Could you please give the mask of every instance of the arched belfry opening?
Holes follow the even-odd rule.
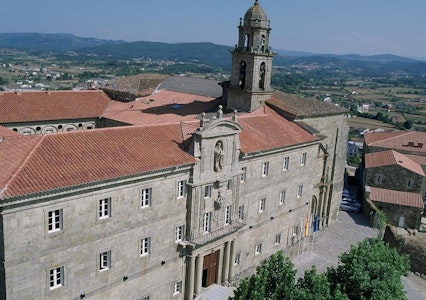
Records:
[[[265,89],[265,85],[266,69],[266,65],[263,61],[260,66],[260,72],[259,89],[263,90]]]
[[[266,14],[259,4],[259,1],[255,1],[253,5],[246,11],[244,18],[240,18],[238,29],[238,42],[232,52],[232,65],[231,78],[229,83],[223,84],[224,90],[224,99],[226,99],[228,108],[234,109],[238,111],[252,111],[264,105],[266,101],[270,99],[272,92],[270,81],[271,81],[272,61],[274,55],[269,45],[269,39],[271,30],[270,23]]]

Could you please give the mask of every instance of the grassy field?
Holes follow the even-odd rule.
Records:
[[[347,119],[347,122],[350,128],[371,128],[369,129],[376,128],[382,128],[386,130],[393,129],[391,130],[396,130],[396,127],[391,125],[391,124],[384,123],[373,119],[364,118],[360,117],[355,117]]]

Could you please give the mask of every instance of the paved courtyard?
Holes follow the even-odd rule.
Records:
[[[342,253],[349,250],[351,245],[357,243],[365,238],[377,236],[377,231],[369,226],[362,214],[345,213],[341,211],[339,214],[338,222],[330,225],[326,230],[318,232],[313,241],[309,243],[307,251],[297,256],[293,261],[298,272],[296,276],[303,276],[304,271],[311,268],[312,265],[316,265],[318,272],[325,272],[328,266],[337,265],[338,261],[338,256]],[[412,300],[426,300],[426,280],[419,277],[413,274],[409,274],[409,276],[401,278],[407,294],[407,299]]]

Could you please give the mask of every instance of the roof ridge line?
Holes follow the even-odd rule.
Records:
[[[8,189],[8,187],[13,181],[24,167],[30,159],[34,153],[39,147],[42,142],[46,137],[46,135],[41,135],[40,139],[29,153],[25,158],[23,161],[13,174],[6,183],[2,190],[0,190],[0,198],[1,200]]]
[[[410,133],[412,132],[402,132],[402,133],[400,136],[398,133],[400,132],[395,132],[397,133],[397,135],[383,139],[379,141],[372,142],[370,145],[376,144],[377,143],[382,142],[396,138],[400,138],[400,137]]]

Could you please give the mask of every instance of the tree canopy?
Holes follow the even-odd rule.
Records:
[[[343,253],[339,258],[340,262],[337,267],[329,267],[325,273],[317,273],[315,266],[305,272],[303,277],[296,280],[296,271],[292,262],[288,257],[284,257],[281,251],[271,256],[258,267],[255,274],[243,280],[235,291],[232,299],[239,300],[251,299],[255,300],[259,299],[306,300],[357,300],[406,299],[400,277],[408,271],[409,267],[408,257],[399,255],[395,249],[391,249],[384,242],[378,239],[367,239],[352,247],[349,252]]]

